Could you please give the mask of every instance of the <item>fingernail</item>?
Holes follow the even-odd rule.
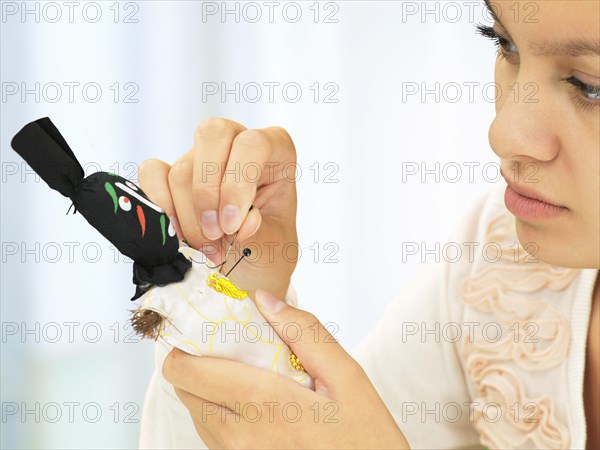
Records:
[[[202,213],[201,218],[201,222],[202,230],[204,234],[208,239],[212,240],[216,240],[221,236],[223,232],[219,224],[216,210],[207,210]]]
[[[256,299],[259,304],[265,309],[273,313],[277,313],[279,311],[285,306],[285,302],[279,299],[270,293],[266,291],[261,290],[257,290],[255,294]]]
[[[237,231],[241,224],[241,211],[239,207],[234,205],[227,205],[223,207],[221,215],[221,222],[223,230],[226,234],[232,234]]]
[[[172,225],[173,229],[174,229],[179,240],[183,240],[184,238],[176,215],[173,215],[169,217],[170,225]]]

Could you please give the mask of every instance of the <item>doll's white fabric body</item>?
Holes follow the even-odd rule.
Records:
[[[203,253],[187,246],[181,246],[179,251],[192,261],[192,266],[182,281],[159,287],[153,287],[136,301],[140,308],[153,310],[165,317],[159,337],[169,345],[198,356],[207,355],[235,360],[258,367],[272,370],[287,376],[312,389],[315,381],[304,371],[295,369],[290,359],[291,350],[281,339],[267,321],[260,313],[250,298],[233,298],[208,286],[207,281],[212,273],[216,273],[217,269],[209,269],[213,264]],[[290,330],[291,334],[298,330]]]

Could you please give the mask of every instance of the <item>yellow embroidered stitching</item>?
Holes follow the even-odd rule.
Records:
[[[216,291],[224,294],[232,298],[239,299],[244,298],[248,296],[247,292],[241,290],[236,287],[231,281],[226,278],[222,277],[217,278],[218,272],[212,272],[206,281],[207,285],[212,288]]]

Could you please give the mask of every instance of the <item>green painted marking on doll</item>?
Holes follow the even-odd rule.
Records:
[[[111,197],[113,201],[114,205],[114,212],[116,215],[118,208],[118,200],[116,192],[112,185],[108,182],[105,182],[104,186],[106,190]]]
[[[166,240],[165,225],[165,215],[163,214],[162,213],[160,217],[160,221],[162,236],[163,240],[162,241],[162,245],[165,245]]]

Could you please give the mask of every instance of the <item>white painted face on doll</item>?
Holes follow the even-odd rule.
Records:
[[[134,184],[128,181],[126,181],[125,185],[119,182],[114,183],[116,186],[153,209],[160,213],[165,213],[165,211],[157,205],[151,202],[146,198],[138,194],[139,188]],[[122,209],[126,211],[131,210],[131,203],[127,197],[123,196],[119,198],[119,204]],[[169,224],[167,230],[168,234],[172,237],[177,233],[169,219]]]
[[[151,208],[160,213],[165,213],[165,211],[157,205],[151,202],[146,198],[142,196],[137,192],[134,191],[135,185],[127,181],[128,186],[116,181],[115,185],[130,195]],[[135,190],[138,191],[137,187]]]

